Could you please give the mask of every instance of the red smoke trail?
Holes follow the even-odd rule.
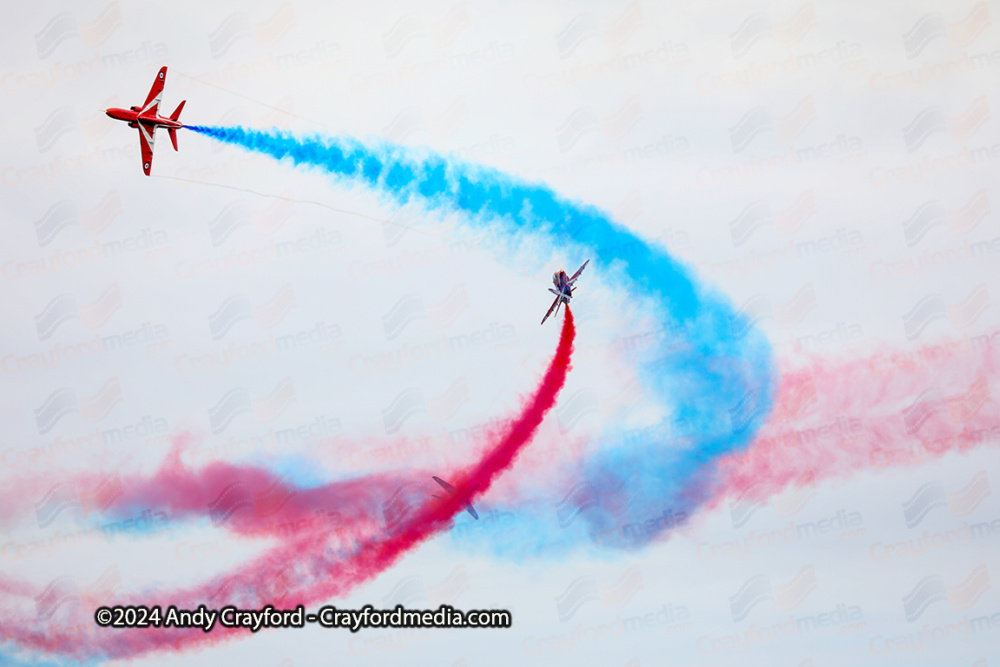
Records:
[[[375,512],[400,478],[376,477],[301,491],[287,501],[297,517],[306,513],[309,503],[302,500],[311,494],[346,504],[347,516],[334,530],[324,524],[290,534],[267,534],[280,542],[263,555],[214,581],[187,589],[115,596],[104,604],[176,606],[193,610],[202,604],[217,609],[231,603],[243,609],[258,609],[270,603],[283,610],[340,597],[394,565],[403,555],[447,527],[468,502],[485,493],[499,476],[509,469],[533,437],[546,414],[553,408],[571,367],[575,328],[571,311],[567,308],[557,351],[534,394],[527,399],[519,415],[509,422],[479,460],[451,478],[456,494],[422,504],[385,535]],[[117,629],[96,627],[92,615],[94,610],[78,604],[73,624],[60,625],[35,619],[30,593],[10,582],[0,582],[11,598],[0,613],[4,641],[23,649],[85,660],[99,658],[131,658],[157,650],[172,649],[178,651],[220,643],[249,632],[216,626],[209,634],[197,629]],[[262,469],[215,464],[195,473],[185,468],[176,450],[154,477],[136,483],[139,491],[124,497],[132,505],[155,501],[180,513],[205,512],[203,484],[234,483],[234,478],[257,485],[274,484],[277,479]],[[353,551],[347,558],[329,548],[356,540]],[[231,525],[237,532],[252,533],[251,521]],[[362,500],[351,503],[351,494],[357,494]],[[419,478],[426,484],[431,483],[428,476]]]
[[[965,341],[944,343],[910,352],[890,351],[851,361],[816,360],[782,374],[772,416],[746,451],[720,459],[716,481],[693,493],[694,497],[707,493],[711,506],[726,498],[763,499],[797,483],[845,477],[859,470],[921,465],[951,452],[962,452],[996,443],[1000,437],[1000,402],[992,394],[1000,378],[1000,351],[987,346],[977,349]]]

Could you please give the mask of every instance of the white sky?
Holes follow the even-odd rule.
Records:
[[[316,456],[331,475],[375,469],[371,449],[397,438],[443,437],[509,411],[555,343],[556,327],[539,329],[549,273],[578,259],[545,253],[502,258],[459,242],[454,222],[381,208],[373,196],[182,131],[177,154],[159,134],[151,179],[142,175],[136,132],[103,116],[103,108],[141,103],[158,67],[169,65],[162,114],[187,99],[181,121],[377,137],[462,155],[602,207],[647,237],[657,238],[739,305],[762,294],[775,314],[760,323],[784,360],[796,339],[833,332],[811,350],[833,358],[887,344],[904,347],[996,331],[1000,241],[996,212],[1000,130],[995,117],[999,61],[996,2],[840,3],[464,3],[445,2],[291,3],[18,3],[7,7],[0,31],[2,283],[2,480],[43,475],[55,482],[98,465],[154,465],[167,450],[162,441],[68,451],[51,443],[150,420],[195,432],[205,458],[225,455],[225,442],[321,421],[357,448],[314,454],[308,441],[289,448]],[[422,605],[451,574],[469,579],[454,605],[513,609],[517,626],[509,631],[429,633],[278,631],[189,656],[153,655],[144,664],[386,664],[389,660],[421,664],[746,665],[970,665],[997,654],[996,628],[903,653],[903,638],[998,611],[1000,596],[988,590],[966,610],[940,599],[909,623],[901,600],[929,575],[955,587],[981,565],[999,573],[995,537],[948,544],[920,556],[878,560],[879,544],[894,544],[1000,517],[996,495],[986,496],[966,517],[940,506],[908,529],[902,507],[928,481],[958,493],[982,471],[995,484],[1000,470],[989,449],[921,467],[861,474],[843,483],[822,485],[790,519],[776,500],[736,528],[725,506],[692,522],[690,534],[638,553],[513,562],[468,554],[440,537],[339,605],[381,604],[409,576]],[[117,565],[125,588],[208,577],[249,557],[245,547],[188,560],[189,546],[224,540],[208,527],[153,539],[93,545],[38,558],[2,558],[2,573],[42,585],[68,574],[83,588]],[[600,432],[630,376],[610,354],[579,358],[563,398],[591,391],[602,405],[565,433],[547,423],[543,442]],[[578,307],[581,347],[596,348],[635,327],[617,296],[591,272]],[[710,558],[711,547],[838,514],[860,512],[865,533],[838,532],[741,556]],[[767,575],[776,589],[812,565],[818,587],[792,609],[767,600],[735,622],[728,601],[752,576]],[[503,330],[510,341],[363,373],[365,361],[450,336]],[[289,378],[297,400],[271,414],[244,415],[215,436],[208,411],[234,387],[262,400]],[[725,639],[837,609],[860,606],[863,619],[732,649]],[[195,369],[192,360],[318,327],[331,339],[214,368]],[[34,415],[55,390],[71,388],[82,403],[116,377],[122,401],[67,415],[43,434]],[[163,332],[155,341],[34,369],[26,359],[132,331]],[[384,410],[411,387],[431,406],[386,436]],[[234,295],[245,295],[255,316],[214,337],[209,317]],[[27,522],[2,538],[5,544],[43,540],[76,526],[68,511],[44,529]],[[557,600],[581,577],[604,593],[561,621]],[[665,609],[676,612],[639,630],[590,641],[596,628]],[[939,294],[950,311],[921,328],[905,317],[922,298]],[[389,336],[394,305],[413,294],[424,312]],[[461,461],[463,452],[437,449],[396,462],[401,466]],[[312,237],[300,251],[273,259],[272,245]],[[637,565],[642,585],[626,596],[615,586]],[[815,304],[791,300],[804,288],[815,293]],[[345,211],[413,226],[405,231]],[[73,302],[79,315],[63,321],[56,315]],[[986,241],[991,250],[970,257],[970,245]]]

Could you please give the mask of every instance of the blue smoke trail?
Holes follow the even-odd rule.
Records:
[[[264,132],[238,127],[186,126],[195,132],[291,163],[321,169],[344,183],[363,185],[390,198],[398,206],[414,203],[433,211],[462,213],[464,221],[473,227],[519,238],[529,235],[545,240],[554,248],[576,250],[637,298],[652,298],[665,333],[654,356],[639,369],[644,388],[657,397],[669,415],[661,425],[638,434],[605,433],[606,445],[586,461],[581,477],[555,510],[517,514],[519,550],[538,551],[558,533],[560,542],[573,543],[582,537],[612,545],[611,532],[626,533],[622,526],[646,526],[643,531],[632,531],[628,545],[645,543],[674,524],[655,518],[687,511],[699,501],[699,490],[711,476],[711,463],[718,457],[746,446],[770,412],[775,373],[771,348],[764,337],[722,296],[697,281],[692,272],[659,247],[646,242],[596,208],[562,199],[546,186],[528,183],[498,171],[425,151],[418,151],[387,143],[366,144],[350,138],[300,137],[277,131]],[[514,546],[493,544],[492,548],[514,555]]]

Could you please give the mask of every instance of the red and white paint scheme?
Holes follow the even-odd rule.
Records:
[[[183,127],[178,119],[186,101],[181,102],[169,118],[162,117],[157,114],[165,82],[167,67],[163,66],[159,71],[146,100],[141,107],[132,106],[129,110],[118,108],[108,108],[105,114],[114,119],[128,122],[129,127],[138,128],[141,148],[143,170],[146,175],[150,175],[156,128],[161,127],[166,128],[176,152],[177,144],[176,130]]]
[[[589,262],[589,258],[571,277],[568,277],[565,271],[559,271],[553,274],[552,278],[555,289],[549,288],[550,292],[556,295],[556,298],[543,318],[540,324],[543,324],[553,312],[558,313],[559,307],[563,304],[569,304],[573,294],[575,282]]]

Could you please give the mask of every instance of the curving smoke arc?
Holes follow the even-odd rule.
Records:
[[[477,546],[516,558],[560,553],[589,543],[630,550],[662,538],[694,512],[733,497],[762,498],[795,485],[797,480],[842,477],[864,468],[912,465],[990,443],[1000,406],[989,394],[998,379],[998,350],[965,341],[943,341],[922,350],[883,349],[863,358],[826,359],[813,356],[784,360],[780,374],[768,342],[749,316],[734,309],[727,298],[706,285],[661,246],[647,242],[594,207],[564,199],[544,185],[528,183],[513,176],[434,153],[381,142],[365,143],[346,137],[303,136],[242,128],[193,126],[193,131],[294,165],[321,170],[341,184],[361,186],[381,194],[389,205],[417,204],[430,211],[457,213],[460,224],[506,238],[537,241],[533,246],[590,257],[602,278],[642,302],[658,325],[656,350],[634,359],[646,397],[654,399],[664,414],[659,423],[628,429],[616,422],[605,426],[597,451],[582,456],[564,470],[553,471],[545,494],[519,496],[506,541],[487,534]],[[898,356],[926,356],[926,363],[886,369],[887,361]],[[809,445],[787,444],[789,430]],[[963,348],[961,354],[940,351]]]
[[[645,394],[657,405],[663,420],[645,429],[645,436],[623,438],[621,425],[611,424],[601,436],[602,447],[556,485],[566,493],[580,480],[604,490],[626,489],[630,502],[617,504],[612,511],[577,512],[580,520],[567,527],[552,509],[552,498],[539,499],[533,509],[522,502],[514,519],[518,525],[517,542],[483,546],[515,557],[543,551],[553,532],[574,543],[588,543],[624,524],[642,523],[669,508],[697,501],[689,494],[692,481],[712,477],[717,458],[744,449],[769,416],[776,377],[771,346],[745,315],[736,311],[726,297],[699,281],[691,270],[658,245],[647,242],[597,208],[564,199],[544,185],[529,183],[496,170],[434,153],[382,142],[365,143],[346,137],[303,136],[237,127],[187,126],[197,133],[298,166],[320,170],[344,186],[362,186],[381,195],[389,206],[417,205],[431,212],[453,213],[466,228],[538,247],[590,257],[603,279],[641,302],[658,324],[656,349],[635,361]],[[645,534],[642,543],[656,539],[662,529]],[[672,426],[683,423],[683,433]]]

